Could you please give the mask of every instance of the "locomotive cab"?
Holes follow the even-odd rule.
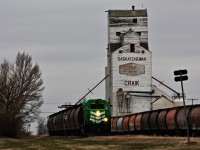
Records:
[[[110,126],[111,126],[110,118],[111,118],[109,102],[99,99],[95,99],[97,100],[88,100],[85,104],[84,108],[85,122],[85,127],[87,131],[87,132],[104,133],[110,132],[111,128]]]

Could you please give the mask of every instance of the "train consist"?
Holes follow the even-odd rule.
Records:
[[[74,105],[74,106],[58,112],[53,114],[48,117],[48,119],[47,123],[49,135],[55,135],[59,136],[64,135],[62,136],[73,135],[86,135],[95,133],[95,134],[99,133],[104,134],[110,134],[111,128],[111,118],[110,107],[110,103],[105,100],[99,99],[90,99],[78,105]]]
[[[85,135],[92,134],[109,135],[110,133],[115,134],[144,134],[175,135],[186,135],[187,130],[184,107],[182,106],[164,109],[155,110],[133,114],[126,115],[122,116],[116,116],[111,118],[110,103],[105,100],[99,99],[91,99],[80,104],[63,110],[53,114],[48,117],[48,121],[47,123],[49,135],[63,136],[72,135]],[[188,124],[189,129],[189,133],[195,135],[200,136],[200,105],[192,105],[185,107]]]
[[[164,134],[173,135],[186,135],[187,131],[187,127],[185,118],[185,114],[184,107],[180,106],[181,107],[177,107],[165,109],[156,110],[145,112],[140,113],[121,116],[112,117],[111,122],[111,132],[117,134],[121,133],[122,134],[126,133],[133,134],[155,134],[166,135]],[[200,105],[196,105],[192,106],[187,106],[185,107],[189,130],[190,134],[196,135],[200,136]]]

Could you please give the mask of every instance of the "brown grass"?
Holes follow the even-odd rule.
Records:
[[[55,150],[60,149],[65,150],[105,150],[109,149],[118,150],[135,150],[133,149],[140,150],[164,150],[162,149],[171,150],[196,150],[200,149],[200,137],[195,137],[190,138],[190,139],[192,143],[188,144],[187,142],[187,138],[185,137],[178,137],[158,136],[154,136],[132,135],[116,135],[114,136],[96,136],[84,138],[71,136],[73,137],[51,137],[47,136],[39,137],[15,138],[17,139],[4,138],[0,138],[0,149],[3,150]]]

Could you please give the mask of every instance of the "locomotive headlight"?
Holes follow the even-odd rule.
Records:
[[[98,109],[96,112],[96,116],[99,117],[100,115],[100,111]]]
[[[104,122],[107,122],[108,120],[108,118],[104,118]]]

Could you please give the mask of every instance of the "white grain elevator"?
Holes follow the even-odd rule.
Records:
[[[152,94],[152,55],[150,50],[149,52],[148,41],[148,24],[147,9],[135,10],[133,6],[131,10],[108,10],[108,37],[107,66],[105,70],[106,75],[109,74],[109,76],[106,80],[106,99],[111,101],[112,107],[112,114],[113,116],[139,112],[151,110]]]

